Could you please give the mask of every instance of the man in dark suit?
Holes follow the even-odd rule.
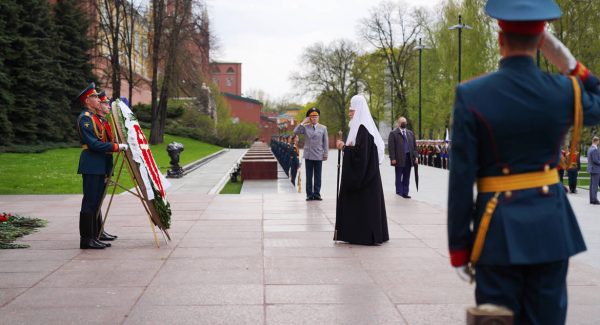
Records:
[[[452,140],[448,198],[448,233],[450,261],[460,274],[466,273],[474,277],[476,283],[475,296],[477,303],[501,305],[513,311],[515,324],[564,324],[567,310],[567,289],[566,278],[570,257],[587,249],[575,216],[558,175],[557,166],[566,131],[575,124],[574,135],[581,131],[577,120],[581,116],[586,126],[600,123],[600,98],[599,81],[584,65],[577,61],[566,47],[550,33],[545,31],[546,22],[561,17],[561,10],[553,0],[488,0],[485,9],[488,15],[498,20],[499,28],[498,39],[502,58],[497,71],[457,85],[453,114]],[[536,66],[535,59],[538,48],[559,71],[571,76],[545,73]],[[477,198],[474,197],[473,183],[477,183]]]
[[[598,186],[600,179],[600,152],[598,149],[599,138],[595,136],[592,140],[592,144],[588,150],[587,156],[588,160],[588,164],[587,169],[590,174],[590,183],[589,192],[590,204],[596,205],[600,204],[597,197]]]
[[[407,129],[407,121],[405,117],[400,117],[397,123],[398,127],[391,132],[390,132],[388,140],[388,150],[391,162],[391,165],[395,167],[395,182],[396,194],[408,199],[412,197],[409,196],[409,187],[410,173],[413,163],[418,163],[416,140],[413,132]]]

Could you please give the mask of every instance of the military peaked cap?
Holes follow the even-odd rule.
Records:
[[[92,82],[77,96],[75,100],[79,100],[82,103],[84,103],[86,98],[87,99],[89,96],[96,95],[97,97],[98,93],[96,91],[95,86],[96,85]]]
[[[100,101],[104,103],[109,102],[109,100],[104,90],[98,94],[98,96],[100,100]]]
[[[554,0],[488,0],[485,6],[485,10],[488,15],[499,20],[514,22],[515,21],[548,21],[557,19],[561,17],[561,11],[560,9]]]
[[[306,117],[313,116],[320,116],[320,110],[318,108],[314,107],[313,107],[309,109],[306,114]]]

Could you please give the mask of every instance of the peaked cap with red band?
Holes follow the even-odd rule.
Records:
[[[98,96],[99,98],[102,103],[106,103],[110,101],[109,100],[105,92],[106,91],[103,91],[98,94]]]
[[[78,100],[83,104],[85,104],[85,101],[89,96],[96,95],[97,97],[98,93],[96,92],[95,85],[93,82],[81,92],[76,98],[76,100]]]
[[[510,33],[530,35],[541,34],[544,30],[546,22],[560,18],[561,14],[560,9],[554,0],[490,0],[486,3],[485,10],[490,17],[497,19],[500,27],[503,31]]]

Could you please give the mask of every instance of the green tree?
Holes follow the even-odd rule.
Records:
[[[389,96],[386,96],[386,79],[385,72],[387,68],[386,66],[386,62],[381,54],[376,51],[375,52],[362,55],[357,58],[356,65],[359,71],[361,71],[356,74],[360,76],[360,83],[366,96],[373,119],[378,124],[386,118],[386,103],[389,103]]]
[[[8,68],[5,64],[6,59],[10,57],[14,57],[16,54],[12,48],[17,28],[16,15],[17,10],[16,1],[12,0],[8,0],[0,2],[0,145],[7,145],[11,143],[14,135],[11,123],[8,116],[8,110],[4,108],[13,107],[14,99],[11,93],[11,80]]]
[[[600,33],[600,25],[593,23],[600,20],[600,1],[579,1],[557,0],[563,14],[561,18],[551,23],[551,29],[555,34],[571,51],[575,57],[597,75],[600,71],[600,38],[597,37]],[[589,141],[593,135],[598,135],[598,126],[584,128],[582,135],[583,142]],[[548,71],[556,72],[556,69],[543,59],[542,68]]]
[[[445,130],[450,124],[450,117],[454,99],[454,90],[458,82],[458,36],[456,31],[448,28],[458,23],[458,16],[462,14],[462,22],[472,27],[472,30],[464,29],[462,33],[461,70],[462,82],[482,74],[495,70],[499,57],[493,25],[495,21],[488,17],[483,11],[485,0],[466,0],[462,2],[451,0],[442,5],[437,11],[438,17],[423,11],[418,11],[415,18],[422,27],[421,35],[423,43],[430,48],[422,51],[422,130],[425,138],[440,138],[444,136]],[[409,122],[415,127],[414,117],[418,116],[418,61],[413,60],[408,75],[408,106],[411,112]],[[414,51],[413,55],[418,55],[418,51]]]
[[[79,6],[78,1],[72,0],[59,0],[53,8],[55,32],[56,41],[54,42],[55,60],[60,66],[62,73],[61,86],[62,90],[61,93],[64,98],[65,102],[69,102],[90,82],[97,81],[93,74],[90,54],[93,44],[88,36],[89,21],[86,15]],[[70,120],[74,122],[81,109],[79,105],[77,104],[65,107],[65,114],[70,106],[68,114]],[[77,135],[75,127],[70,128],[69,138],[76,139]]]
[[[401,4],[389,2],[383,2],[371,10],[369,17],[363,20],[360,27],[361,37],[373,46],[384,61],[386,65],[390,87],[393,91],[394,99],[392,103],[392,107],[397,107],[390,119],[395,120],[397,115],[409,117],[407,93],[409,86],[407,82],[408,74],[411,65],[414,60],[414,49],[421,27],[405,7]]]
[[[51,20],[48,2],[43,0],[24,0],[19,2],[12,24],[16,27],[16,35],[11,45],[13,50],[5,59],[5,64],[8,69],[8,74],[12,80],[10,91],[14,97],[14,103],[8,106],[7,112],[12,125],[15,137],[13,143],[26,144],[45,142],[57,142],[67,140],[72,122],[64,112],[64,108],[68,106],[61,94],[60,82],[62,78],[60,65],[54,59],[54,27]]]
[[[318,42],[306,49],[302,56],[303,65],[307,68],[304,72],[295,74],[292,78],[298,85],[308,92],[327,98],[327,103],[332,105],[323,106],[320,108],[323,115],[325,107],[330,107],[335,113],[337,122],[339,129],[346,133],[347,128],[346,119],[346,111],[349,105],[351,97],[359,91],[359,80],[360,76],[356,75],[359,70],[354,67],[358,54],[356,50],[357,46],[353,42],[346,40],[337,40],[327,45]]]

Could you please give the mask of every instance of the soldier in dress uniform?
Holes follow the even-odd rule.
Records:
[[[515,324],[564,324],[567,310],[567,295],[566,276],[570,257],[586,249],[578,224],[556,170],[566,131],[581,116],[586,126],[600,123],[600,100],[599,81],[584,65],[576,61],[567,48],[548,32],[544,32],[546,22],[561,17],[560,9],[553,0],[489,0],[485,7],[486,13],[497,20],[501,29],[498,36],[502,58],[497,71],[461,84],[456,89],[453,118],[448,207],[449,252],[451,263],[461,275],[473,275],[476,282],[475,295],[477,303],[501,305],[513,311]],[[538,69],[534,61],[538,46],[550,62],[565,74],[577,77],[548,74]],[[474,203],[473,185],[476,181],[478,192]]]
[[[581,168],[580,157],[579,151],[569,148],[569,152],[568,150],[567,155],[568,156],[573,152],[574,154],[577,158],[575,162],[571,162],[567,167],[568,183],[570,193],[574,193],[573,194],[577,193],[577,183],[578,173]]]
[[[320,193],[321,183],[322,162],[328,159],[328,136],[327,127],[319,123],[320,110],[315,107],[308,109],[306,117],[294,130],[294,134],[304,134],[304,154],[306,174],[306,187],[307,201],[316,200],[322,200]]]
[[[98,113],[102,108],[93,82],[79,94],[77,98],[84,107],[77,120],[77,124],[82,150],[79,161],[78,174],[82,174],[83,182],[83,196],[81,208],[79,225],[80,231],[80,249],[102,249],[111,245],[97,240],[99,226],[97,216],[104,191],[106,177],[112,171],[112,156],[108,164],[107,154],[127,149],[127,145],[114,143],[108,140],[105,127]]]
[[[98,112],[98,116],[99,115],[106,133],[106,140],[110,142],[115,143],[114,136],[112,129],[108,120],[108,114],[110,114],[110,101],[105,92],[106,91],[101,91],[98,96],[100,100],[100,104],[101,108]],[[118,236],[109,234],[104,230],[102,214],[99,211],[97,218],[97,223],[98,227],[97,232],[97,237],[102,241],[112,241],[118,238]],[[112,170],[113,166],[113,157],[112,153],[105,155],[108,170]]]
[[[290,164],[290,177],[291,181],[294,186],[296,185],[296,180],[298,169],[300,166],[299,156],[298,139],[298,135],[294,134],[291,139],[291,146],[290,157],[291,155]]]

